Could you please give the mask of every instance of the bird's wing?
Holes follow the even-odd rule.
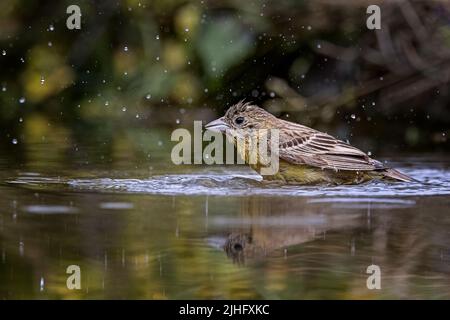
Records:
[[[378,161],[372,159],[360,150],[350,145],[327,134],[298,125],[291,129],[281,129],[279,139],[279,158],[294,164],[304,164],[325,169],[341,170],[364,171],[370,171],[384,168],[383,164]]]

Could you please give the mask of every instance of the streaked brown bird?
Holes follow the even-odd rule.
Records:
[[[370,158],[367,154],[343,141],[337,139],[327,134],[302,125],[277,118],[263,109],[251,103],[242,101],[228,109],[224,116],[207,124],[206,129],[224,133],[234,142],[241,157],[254,169],[258,171],[263,166],[259,163],[249,163],[248,149],[237,143],[235,137],[230,137],[228,133],[231,129],[243,131],[259,131],[256,129],[278,129],[279,135],[279,170],[275,174],[262,176],[266,180],[273,180],[288,184],[356,184],[375,179],[384,179],[407,182],[413,181],[413,179],[397,170],[387,167],[380,162]]]

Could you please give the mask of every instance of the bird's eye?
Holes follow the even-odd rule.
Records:
[[[238,117],[235,119],[235,123],[239,125],[243,123],[244,121],[244,117]]]

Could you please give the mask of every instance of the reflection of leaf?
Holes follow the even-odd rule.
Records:
[[[223,73],[231,66],[240,62],[240,60],[247,56],[253,48],[253,41],[250,33],[242,28],[237,21],[231,18],[227,18],[213,21],[204,28],[201,33],[197,43],[198,51],[203,63],[204,67],[209,75],[212,76]]]

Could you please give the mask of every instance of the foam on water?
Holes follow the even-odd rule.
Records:
[[[324,196],[357,197],[408,196],[419,196],[450,195],[450,171],[441,169],[403,169],[402,171],[421,182],[404,183],[400,182],[394,183],[389,182],[375,181],[359,185],[331,186],[284,186],[262,183],[260,176],[251,173],[233,172],[205,172],[186,174],[174,174],[153,176],[146,179],[123,179],[105,178],[83,179],[56,179],[32,176],[20,177],[10,183],[38,184],[41,188],[46,184],[62,184],[70,190],[83,191],[131,193],[162,195],[229,195],[238,196],[259,195],[282,196]]]

